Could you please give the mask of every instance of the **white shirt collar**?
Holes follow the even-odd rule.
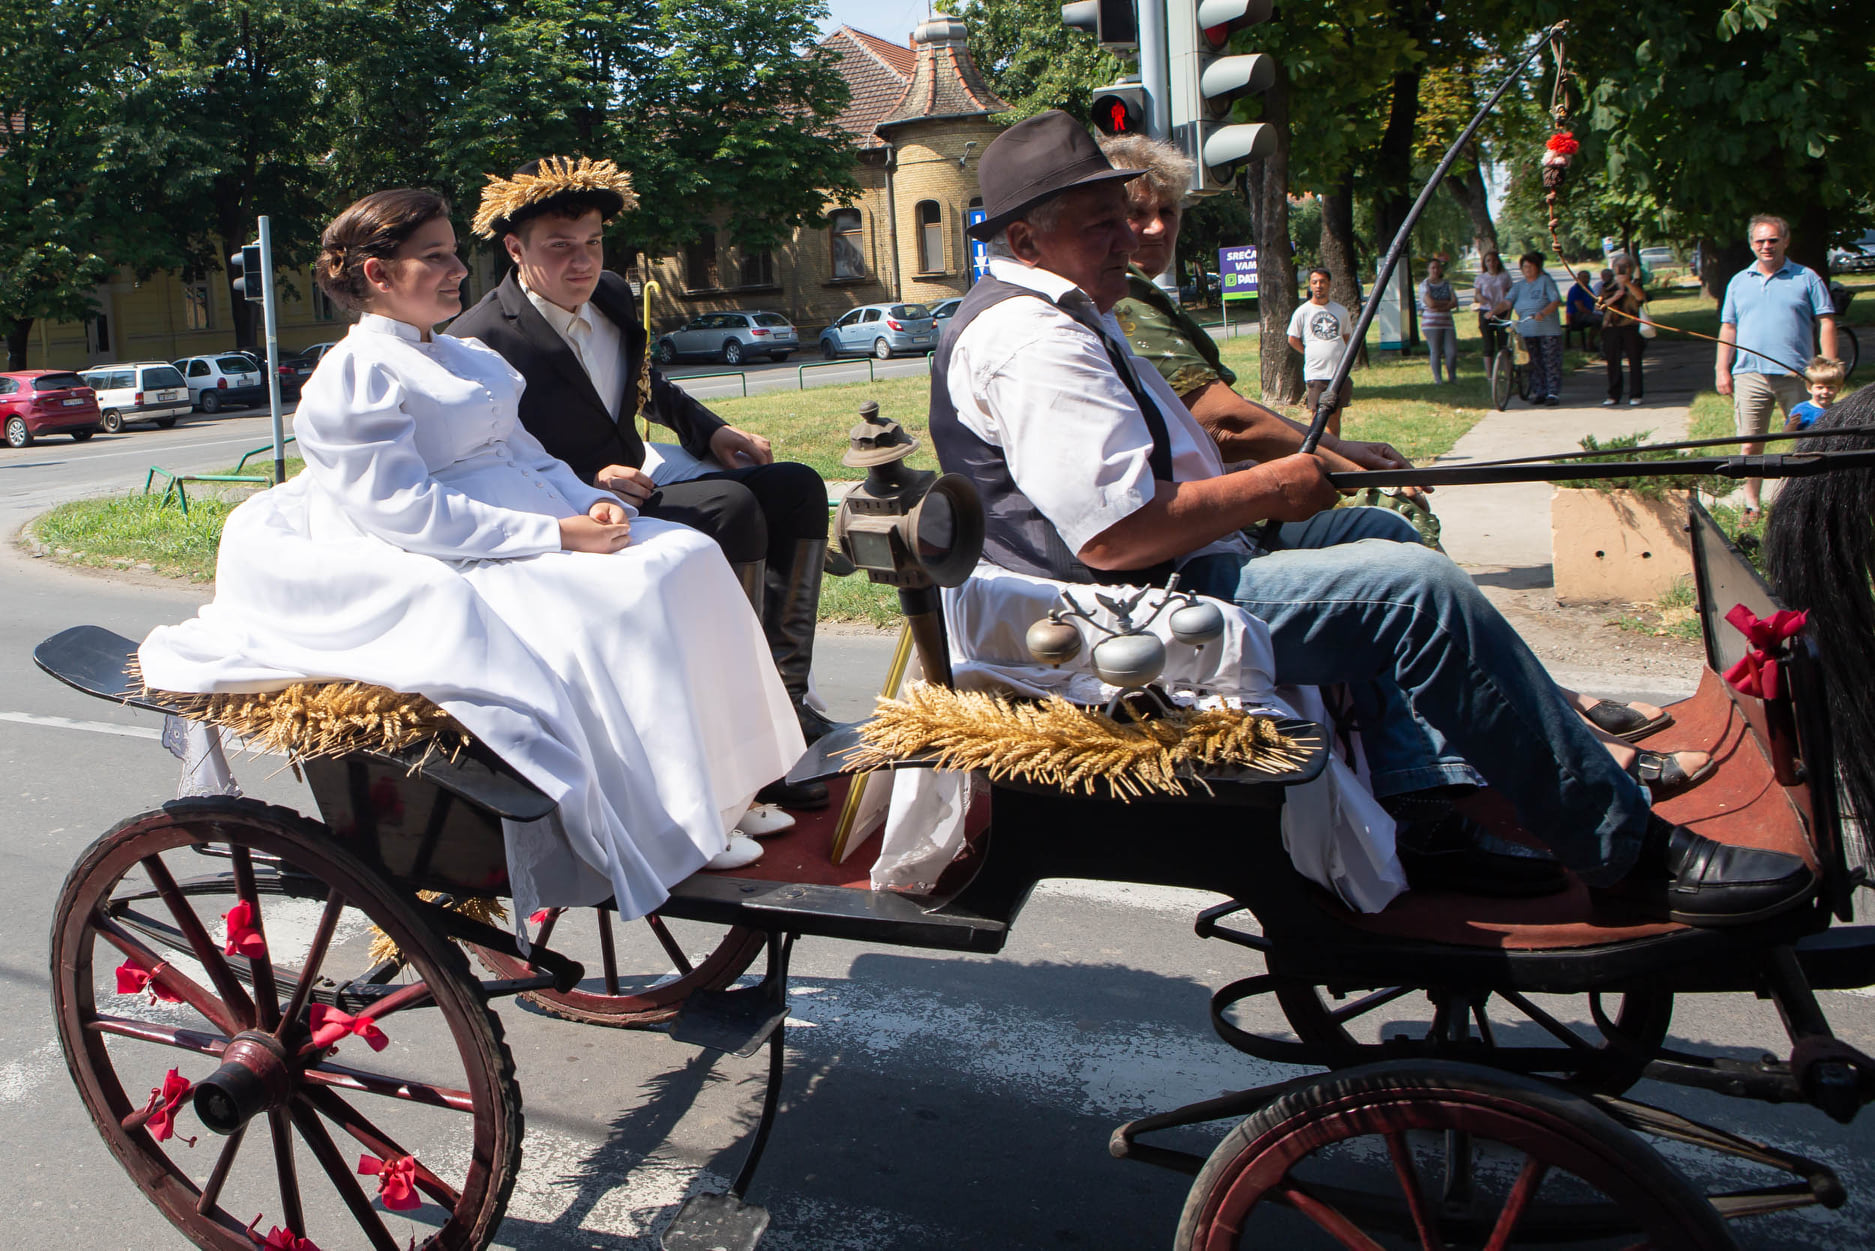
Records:
[[[1043,268],[1026,266],[1018,261],[1001,257],[994,257],[988,262],[992,275],[1002,281],[1034,291],[1059,304],[1065,295],[1081,290],[1077,284],[1068,279]]]
[[[418,327],[403,321],[368,312],[361,315],[356,325],[357,329],[363,332],[385,334],[415,342],[422,342],[424,332]]]
[[[517,270],[517,282],[529,300],[555,331],[563,337],[571,338],[574,322],[583,322],[589,335],[595,327],[591,312],[590,300],[574,310],[569,311],[533,291]]]

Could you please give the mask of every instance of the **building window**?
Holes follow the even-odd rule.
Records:
[[[739,284],[746,287],[775,285],[774,268],[772,253],[765,249],[759,251],[742,253],[739,259]]]
[[[685,283],[689,290],[713,290],[721,286],[718,274],[716,251],[716,237],[713,229],[705,229],[699,238],[685,246],[684,255]]]
[[[339,311],[324,289],[316,285],[312,287],[311,301],[314,320],[318,322],[334,322],[340,320]],[[464,301],[465,307],[468,301],[465,293]]]
[[[852,279],[866,277],[866,270],[861,242],[861,212],[856,209],[840,209],[831,214],[830,227],[832,274],[834,279]]]
[[[918,238],[919,271],[926,273],[935,273],[944,271],[944,241],[940,207],[936,201],[927,200],[917,203],[915,210]]]
[[[191,332],[214,329],[213,305],[209,284],[203,281],[184,285],[183,292],[185,307],[185,328]]]
[[[100,312],[87,321],[87,349],[89,353],[108,355],[112,353],[108,316]]]

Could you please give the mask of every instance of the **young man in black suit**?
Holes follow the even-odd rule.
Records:
[[[806,465],[775,462],[767,439],[729,425],[662,375],[648,357],[649,339],[626,281],[603,266],[602,235],[607,222],[636,203],[628,177],[611,163],[552,157],[522,166],[511,180],[491,179],[474,222],[476,233],[500,241],[516,269],[448,328],[452,335],[478,339],[502,354],[527,379],[519,414],[527,429],[586,481],[614,491],[645,515],[691,525],[718,541],[757,609],[776,664],[810,743],[832,726],[805,702],[828,531],[825,483]],[[702,472],[648,474],[646,446],[634,427],[639,414],[674,430],[687,456],[706,463]],[[805,788],[771,788],[762,798],[802,806],[826,802],[825,787],[817,783]]]

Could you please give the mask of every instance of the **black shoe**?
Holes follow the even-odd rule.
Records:
[[[1395,843],[1411,889],[1517,898],[1549,895],[1567,888],[1567,877],[1561,864],[1550,853],[1504,840],[1454,810],[1442,816],[1399,826]]]
[[[1816,874],[1800,857],[1786,853],[1720,843],[1656,818],[1649,830],[1649,844],[1633,871],[1617,888],[1622,898],[1652,904],[1674,921],[1691,926],[1718,927],[1746,924],[1767,919],[1802,905],[1813,896]]]
[[[805,741],[810,745],[839,727],[837,723],[833,722],[803,702],[795,704],[794,711]]]
[[[757,802],[781,805],[785,808],[799,810],[817,810],[827,808],[830,803],[830,792],[825,782],[817,781],[790,783],[781,778],[758,791],[755,797]]]

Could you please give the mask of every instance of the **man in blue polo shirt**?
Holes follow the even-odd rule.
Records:
[[[1736,428],[1740,436],[1765,435],[1774,403],[1788,417],[1792,408],[1807,397],[1803,372],[1815,342],[1820,355],[1836,360],[1836,333],[1833,304],[1824,281],[1811,269],[1786,260],[1789,230],[1784,218],[1762,214],[1751,218],[1748,238],[1757,263],[1732,277],[1723,301],[1716,368],[1716,391],[1734,397]],[[1745,482],[1747,520],[1755,518],[1760,507],[1761,479],[1751,478]],[[1742,446],[1744,455],[1762,452],[1762,442]]]

